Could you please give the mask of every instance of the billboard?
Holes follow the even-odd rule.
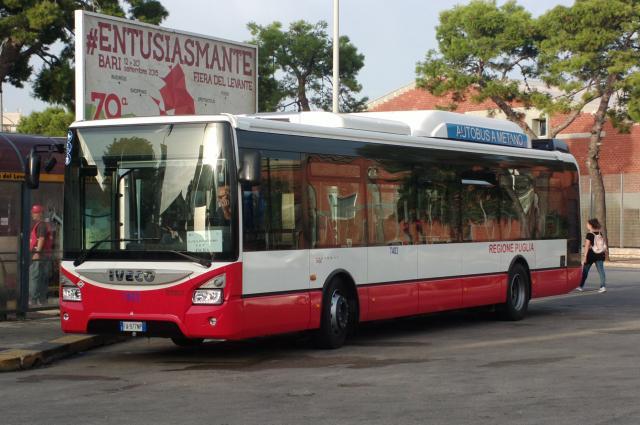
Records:
[[[257,113],[257,50],[256,46],[154,26],[134,21],[78,10],[75,12],[76,40],[75,50],[76,64],[76,120],[83,120],[143,116],[232,113]]]

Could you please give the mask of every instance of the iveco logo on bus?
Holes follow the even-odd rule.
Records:
[[[150,283],[155,280],[155,272],[150,270],[137,270],[115,269],[109,269],[108,272],[109,282],[145,282]]]

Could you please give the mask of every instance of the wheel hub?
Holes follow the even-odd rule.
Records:
[[[342,295],[339,291],[334,291],[331,298],[331,326],[333,333],[338,333],[342,332],[347,328],[349,319],[349,308],[348,299]]]
[[[514,309],[518,310],[522,309],[525,301],[525,289],[524,284],[520,276],[521,275],[514,275],[511,281],[511,303]]]

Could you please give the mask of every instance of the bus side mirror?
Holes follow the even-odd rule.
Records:
[[[240,150],[240,163],[239,178],[240,182],[254,186],[260,184],[261,168],[261,156],[259,151],[255,150]]]
[[[36,189],[39,187],[40,173],[41,160],[40,155],[33,150],[31,150],[27,158],[27,172],[25,176],[25,181],[27,185],[30,189]]]

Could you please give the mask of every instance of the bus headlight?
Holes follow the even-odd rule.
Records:
[[[71,280],[61,273],[60,276],[60,283],[62,294],[62,301],[71,301],[78,302],[82,301],[82,297],[81,288],[73,283]]]
[[[203,305],[219,305],[223,303],[224,296],[223,289],[226,285],[226,274],[223,273],[211,279],[206,282],[193,292],[192,299],[192,304]]]
[[[198,289],[194,291],[192,298],[192,303],[200,305],[218,305],[222,304],[223,298],[223,289]]]
[[[63,301],[73,301],[78,302],[82,301],[82,296],[81,289],[76,286],[63,286],[62,289],[62,297]]]

